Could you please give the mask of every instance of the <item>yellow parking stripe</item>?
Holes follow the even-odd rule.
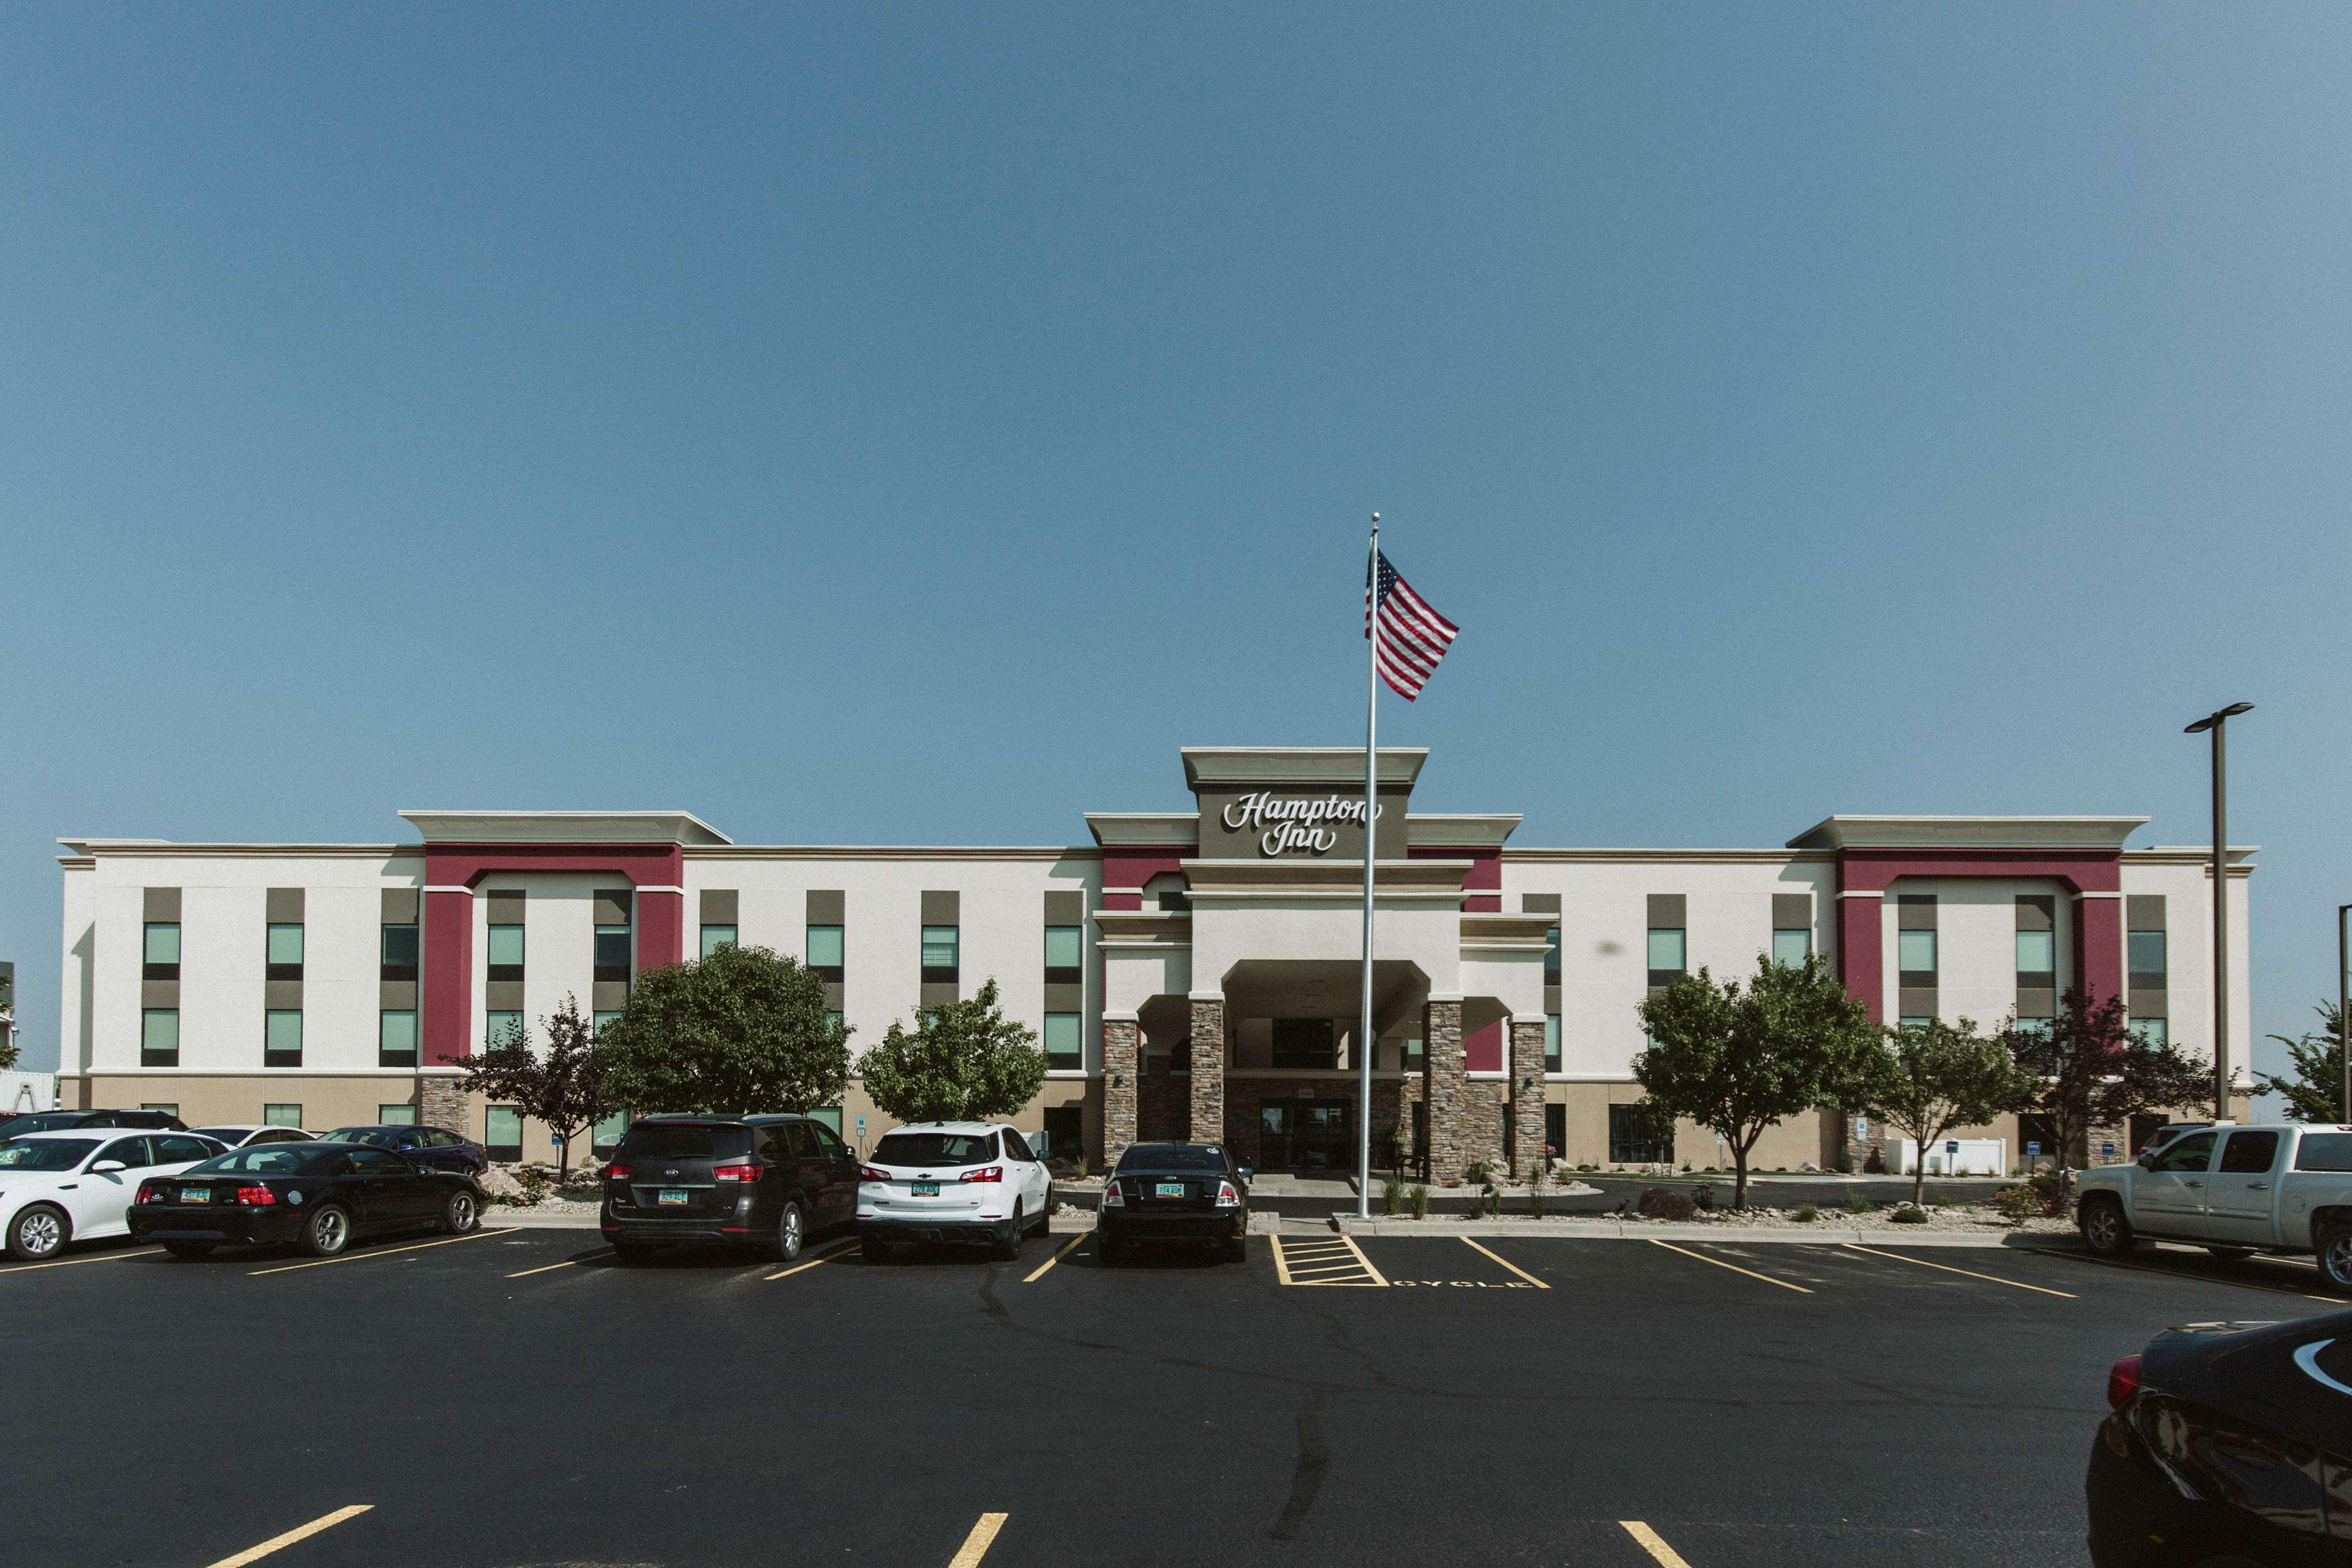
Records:
[[[1357,1287],[1389,1287],[1389,1283],[1351,1237],[1340,1237],[1326,1240],[1285,1242],[1280,1237],[1269,1237],[1280,1285],[1345,1288]],[[1337,1273],[1351,1277],[1322,1279],[1305,1276]]]
[[[1093,1233],[1084,1232],[1077,1235],[1056,1251],[1043,1264],[1024,1278],[1023,1283],[1033,1283],[1039,1279],[1055,1265],[1090,1237]]]
[[[0,1269],[0,1274],[85,1264],[121,1260],[126,1258],[161,1255],[163,1249],[158,1247],[134,1251],[65,1259],[42,1263],[22,1264]]]
[[[1848,1249],[1987,1281],[2069,1300],[2081,1299],[2071,1293],[1963,1269],[1855,1244],[1843,1244]]]
[[[853,1238],[840,1242],[824,1253],[765,1277],[770,1281],[779,1279],[836,1259],[858,1243]]]
[[[305,1263],[279,1266],[249,1271],[250,1276],[258,1276],[350,1262],[365,1261],[422,1248],[445,1246],[495,1236],[512,1234],[520,1227],[508,1227],[498,1230],[478,1230],[462,1236],[361,1253],[347,1253],[335,1257]]]
[[[565,1268],[579,1266],[590,1260],[578,1258],[567,1258],[552,1264],[508,1274],[504,1277],[509,1279],[524,1278]]]
[[[1541,1289],[1551,1289],[1548,1283],[1520,1268],[1468,1237],[1461,1237],[1465,1244],[1522,1279]]]
[[[211,1564],[208,1568],[241,1568],[357,1516],[371,1510],[373,1505],[362,1504],[344,1507],[229,1557]]]
[[[1685,1248],[1654,1237],[1650,1239],[1651,1243],[1678,1254],[1721,1268],[1799,1293],[1813,1294],[1810,1289]]]
[[[982,1513],[950,1562],[948,1568],[976,1568],[1009,1516],[1003,1512]]]
[[[1637,1521],[1622,1521],[1621,1525],[1662,1568],[1690,1568],[1689,1564],[1646,1523]]]

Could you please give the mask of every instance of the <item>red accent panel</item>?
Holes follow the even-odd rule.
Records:
[[[1501,912],[1501,849],[1443,846],[1408,846],[1406,853],[1409,859],[1468,859],[1472,863],[1464,879],[1465,898],[1462,909],[1466,912]]]
[[[562,845],[436,845],[427,848],[425,882],[429,885],[472,887],[491,872],[619,872],[634,885],[682,886],[682,850],[676,845],[569,846]]]
[[[1849,994],[1864,1003],[1873,1022],[1885,1022],[1883,899],[1870,897],[1839,898],[1837,920],[1841,976]]]
[[[635,899],[637,973],[679,963],[683,958],[684,899],[683,892],[639,891]]]
[[[2074,900],[2077,938],[2077,981],[2094,1005],[2122,994],[2124,980],[2123,900],[2116,898],[2085,898]]]
[[[1930,852],[1864,849],[1842,851],[1838,854],[1841,889],[1885,891],[1895,879],[1913,877],[1969,878],[2044,878],[2061,880],[2075,892],[2120,890],[2120,857],[2116,851],[2050,851],[2032,849],[1969,849]]]
[[[472,896],[467,893],[437,891],[425,893],[421,986],[420,1057],[424,1065],[439,1065],[472,1054],[471,1018]]]
[[[1117,910],[1137,910],[1144,907],[1139,891],[1112,891],[1116,889],[1139,889],[1153,877],[1163,874],[1182,875],[1181,861],[1195,857],[1195,851],[1186,847],[1106,847],[1102,852],[1102,909]]]
[[[1505,1020],[1498,1019],[1466,1034],[1465,1040],[1465,1070],[1476,1072],[1498,1072],[1504,1069]]]

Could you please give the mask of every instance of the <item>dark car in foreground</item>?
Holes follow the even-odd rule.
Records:
[[[315,1257],[336,1256],[356,1239],[398,1231],[432,1228],[456,1235],[472,1230],[478,1222],[481,1194],[468,1174],[423,1169],[388,1151],[357,1143],[321,1142],[259,1145],[226,1152],[173,1175],[142,1181],[128,1216],[130,1235],[140,1242],[158,1242],[175,1256],[201,1257],[224,1245],[293,1243]]]
[[[1236,1261],[1244,1256],[1251,1170],[1236,1164],[1223,1145],[1185,1143],[1140,1143],[1129,1146],[1107,1181],[1097,1215],[1097,1255],[1106,1264],[1124,1260],[1141,1243],[1179,1243],[1215,1247]]]
[[[647,1117],[631,1124],[607,1167],[599,1226],[623,1264],[640,1262],[663,1244],[717,1243],[760,1251],[772,1258],[795,1259],[812,1237],[855,1223],[859,1164],[831,1128],[811,1118],[784,1115]]]
[[[2113,1409],[2095,1440],[2086,1482],[2091,1558],[2095,1568],[2336,1568],[2352,1561],[2352,1311],[2282,1323],[2209,1323],[2172,1329],[2111,1369],[2106,1394]]]
[[[320,1140],[361,1143],[392,1152],[420,1167],[473,1175],[486,1172],[489,1163],[486,1147],[445,1129],[410,1124],[381,1124],[343,1127],[320,1134]]]
[[[79,1130],[86,1128],[131,1128],[186,1131],[185,1124],[175,1115],[165,1111],[137,1110],[55,1110],[23,1113],[0,1123],[0,1142],[34,1132]]]

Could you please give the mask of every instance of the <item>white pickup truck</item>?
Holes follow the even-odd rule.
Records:
[[[2352,1290],[2352,1126],[2223,1123],[2175,1139],[2142,1155],[2136,1164],[2095,1168],[2080,1174],[2077,1223],[2090,1249],[2105,1255],[2127,1251],[2142,1237],[2203,1245],[2219,1255],[2242,1256],[2254,1251],[2315,1254],[2322,1271],[2336,1287]]]

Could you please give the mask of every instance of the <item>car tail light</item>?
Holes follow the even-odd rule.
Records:
[[[2106,1397],[2111,1407],[2119,1408],[2130,1400],[2140,1385],[2142,1357],[2137,1353],[2118,1360],[2110,1369],[2106,1388]]]
[[[1115,1206],[1125,1206],[1125,1201],[1119,1191],[1117,1182],[1114,1180],[1106,1182],[1100,1206],[1106,1208]]]
[[[738,1162],[714,1166],[713,1176],[719,1182],[755,1183],[761,1177],[764,1167],[756,1162]]]
[[[862,1165],[860,1169],[860,1178],[862,1182],[887,1184],[890,1179],[887,1173],[870,1165]]]
[[[988,1166],[969,1173],[960,1179],[964,1183],[985,1184],[1001,1183],[1003,1178],[1003,1168],[999,1166]]]
[[[1216,1207],[1230,1207],[1238,1206],[1240,1203],[1240,1194],[1232,1181],[1220,1181],[1216,1201]]]
[[[238,1186],[236,1193],[236,1200],[239,1205],[262,1206],[274,1205],[278,1201],[273,1191],[265,1185]]]
[[[142,1183],[138,1191],[136,1202],[142,1205],[158,1203],[163,1200],[164,1185],[160,1182],[150,1181]]]
[[[614,1164],[608,1167],[606,1173],[607,1179],[614,1181],[628,1181],[632,1174],[630,1167]]]

